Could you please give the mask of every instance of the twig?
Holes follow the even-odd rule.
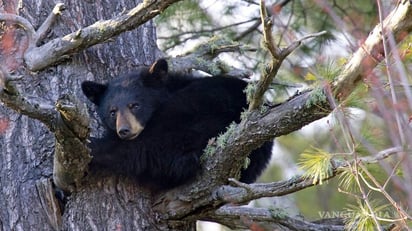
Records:
[[[365,163],[377,163],[377,162],[387,158],[388,157],[394,154],[405,151],[404,150],[404,148],[399,146],[398,147],[394,147],[390,148],[380,151],[375,155],[372,157],[365,157],[361,158],[361,161]]]
[[[254,24],[247,29],[242,32],[236,36],[233,40],[235,41],[239,41],[240,40],[249,34],[255,31],[261,24],[261,22],[260,21],[256,21]]]
[[[162,37],[163,36],[159,36],[158,39],[169,40],[173,40],[177,39],[182,36],[190,34],[208,34],[209,38],[210,36],[210,34],[215,32],[227,29],[231,27],[234,27],[248,23],[258,20],[260,18],[253,18],[240,22],[238,22],[223,26],[210,29],[205,29],[194,31],[185,31],[181,33],[175,35]],[[237,40],[235,39],[234,39],[235,41]],[[168,48],[169,49],[172,47]]]
[[[260,9],[261,21],[263,28],[263,34],[264,40],[263,42],[265,46],[268,50],[272,56],[272,59],[278,60],[281,59],[280,52],[281,54],[279,47],[275,46],[275,43],[272,34],[272,20],[268,17],[266,9],[266,5],[264,0],[260,0]]]
[[[363,177],[362,178],[363,181],[369,188],[379,192],[383,194],[387,200],[391,203],[393,207],[397,209],[398,212],[400,217],[399,219],[405,222],[408,219],[412,220],[412,217],[400,206],[398,204],[386,191],[383,187],[376,179],[367,169],[362,163],[358,166],[360,166],[363,172],[365,172],[369,179],[374,183],[377,188],[374,187],[370,185],[368,181]]]
[[[302,41],[311,38],[322,35],[326,33],[326,31],[321,32],[308,35],[290,44],[287,48],[281,49],[277,46],[275,44],[272,34],[272,23],[271,19],[267,15],[266,8],[264,0],[261,0],[260,7],[262,24],[263,28],[264,45],[271,55],[272,59],[264,68],[260,79],[250,92],[248,92],[249,111],[256,109],[263,103],[263,96],[277,74],[280,68],[282,63],[291,52],[301,45]]]
[[[60,16],[63,10],[65,10],[65,6],[64,3],[57,3],[50,14],[49,15],[43,23],[38,29],[36,32],[34,40],[32,44],[35,45],[40,41],[44,39],[44,38],[47,34],[48,31],[55,22],[58,16]]]
[[[291,53],[302,44],[303,41],[308,39],[321,36],[327,33],[327,31],[321,31],[321,32],[309,34],[293,42],[286,48],[281,50],[281,54],[280,55],[281,57],[285,57],[289,55]]]
[[[231,41],[225,38],[214,37],[196,47],[192,51],[181,56],[176,57],[172,59],[168,60],[171,65],[171,71],[176,72],[186,72],[189,70],[194,69],[203,71],[212,75],[224,75],[239,78],[248,78],[253,74],[247,70],[238,69],[227,65],[222,62],[216,61],[215,58],[220,54],[224,52],[238,52],[246,50],[251,50],[251,48],[246,47],[243,45],[236,42]]]

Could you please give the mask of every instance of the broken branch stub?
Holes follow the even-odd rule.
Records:
[[[89,155],[90,151],[87,145],[87,139],[89,135],[89,114],[88,116],[86,105],[71,95],[64,95],[56,102],[56,108],[60,115],[57,121],[57,123],[55,135],[56,139],[53,174],[54,183],[60,188],[66,191],[74,191],[77,187],[87,171],[91,156]]]

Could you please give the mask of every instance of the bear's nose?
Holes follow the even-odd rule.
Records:
[[[127,139],[131,134],[131,132],[129,128],[120,128],[118,131],[118,133],[119,137],[123,139]]]

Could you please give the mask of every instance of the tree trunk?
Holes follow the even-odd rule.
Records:
[[[151,209],[152,202],[150,193],[130,182],[119,178],[86,177],[81,187],[69,197],[62,218],[56,213],[57,209],[51,190],[51,181],[53,169],[54,136],[43,124],[4,107],[0,107],[0,151],[0,230],[51,230],[56,229],[75,230],[187,230],[193,227],[193,223],[178,224],[174,227],[156,219]],[[0,25],[0,61],[5,69],[23,77],[18,83],[20,92],[25,95],[38,97],[52,107],[61,94],[75,95],[86,103],[80,89],[80,83],[85,80],[107,81],[110,77],[130,71],[139,65],[152,63],[160,54],[156,44],[155,28],[152,22],[148,22],[136,30],[124,33],[112,41],[97,45],[73,56],[57,65],[35,73],[25,70],[23,62],[23,53],[27,45],[27,34],[21,26],[5,23]],[[66,9],[45,40],[59,37],[91,24],[98,20],[107,19],[137,5],[140,1],[127,0],[115,1],[94,1],[73,0],[65,1]],[[30,21],[36,30],[53,9],[55,1],[18,0],[0,1],[0,12],[20,15]],[[92,136],[98,135],[99,128],[95,114],[91,112],[92,124]]]

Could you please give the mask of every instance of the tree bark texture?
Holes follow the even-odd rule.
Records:
[[[150,209],[151,195],[122,179],[86,177],[82,188],[71,195],[62,217],[54,217],[53,210],[53,197],[50,193],[53,168],[54,136],[43,124],[1,105],[0,110],[1,133],[0,145],[0,230],[52,230],[61,227],[65,230],[152,230],[155,226],[162,230],[169,229],[156,221]],[[28,45],[28,36],[23,27],[9,22],[0,22],[0,62],[3,68],[17,76],[23,76],[16,84],[20,93],[37,102],[40,106],[54,108],[55,101],[63,94],[73,95],[86,102],[81,92],[80,83],[85,80],[106,81],[112,77],[129,71],[142,64],[151,64],[160,54],[156,44],[155,29],[152,22],[148,22],[137,29],[123,34],[113,39],[78,53],[56,65],[36,73],[30,72],[24,67],[23,54]],[[70,0],[65,2],[66,9],[42,43],[67,34],[100,20],[108,19],[119,14],[124,10],[135,7],[140,1],[127,0],[113,1],[92,1]],[[54,1],[18,0],[2,0],[0,4],[0,12],[20,15],[28,20],[36,30],[47,17],[55,5]],[[95,114],[90,110],[92,135],[97,137],[99,129]]]

